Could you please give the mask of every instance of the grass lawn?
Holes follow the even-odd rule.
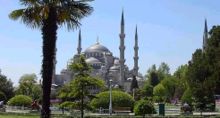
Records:
[[[40,115],[34,114],[20,114],[6,113],[0,113],[0,118],[40,118]],[[69,117],[61,115],[52,115],[52,118],[69,118]]]
[[[40,116],[34,115],[24,115],[10,114],[0,114],[0,118],[40,118]]]

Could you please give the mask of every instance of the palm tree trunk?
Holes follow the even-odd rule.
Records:
[[[49,9],[49,14],[47,19],[43,20],[43,26],[42,30],[43,40],[43,55],[42,68],[42,72],[41,72],[43,80],[43,86],[42,84],[43,92],[42,105],[41,118],[50,118],[50,108],[49,110],[50,104],[50,100],[51,86],[53,74],[55,64],[56,48],[56,38],[57,25],[56,21],[57,15],[55,11],[55,8],[51,7]]]

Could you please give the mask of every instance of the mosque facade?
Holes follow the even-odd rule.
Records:
[[[140,86],[142,85],[144,80],[142,75],[139,72],[138,62],[139,58],[138,53],[139,48],[138,45],[138,37],[137,26],[135,30],[134,47],[134,67],[131,69],[127,68],[129,67],[124,63],[126,62],[125,57],[125,30],[124,15],[122,11],[121,22],[120,30],[121,29],[119,36],[120,40],[120,42],[119,49],[120,53],[119,57],[113,55],[113,53],[106,47],[101,44],[97,41],[97,42],[86,49],[82,52],[82,48],[81,43],[82,40],[81,35],[81,31],[79,31],[78,41],[77,54],[76,54],[72,57],[75,58],[79,57],[79,55],[84,55],[87,64],[88,63],[93,68],[90,76],[97,77],[104,80],[106,84],[107,85],[108,85],[110,78],[112,81],[113,87],[117,87],[122,88],[126,91],[128,92],[130,91],[130,87],[131,81],[133,76],[135,76]],[[67,69],[63,69],[60,74],[55,74],[53,80],[53,84],[62,86],[64,84],[71,81],[74,77],[74,73]]]

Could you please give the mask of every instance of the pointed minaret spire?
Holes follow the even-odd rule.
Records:
[[[99,44],[99,36],[97,36],[96,43]]]
[[[124,33],[124,11],[122,10],[121,23],[121,33]]]
[[[137,30],[137,26],[136,24],[135,34],[135,45],[138,43],[136,41],[138,41],[138,34]]]
[[[138,63],[138,58],[139,60],[138,53],[139,48],[138,45],[138,35],[137,30],[137,26],[136,24],[135,36],[135,40],[134,53],[134,65],[133,72],[135,73],[132,73],[136,76],[138,76],[138,71],[139,70]]]
[[[203,49],[204,51],[207,46],[208,36],[208,31],[207,20],[205,19],[204,33],[203,36]]]
[[[81,53],[82,48],[81,45],[81,39],[82,41],[81,36],[81,30],[79,30],[78,43],[77,54],[80,55]]]
[[[122,86],[124,79],[125,81],[125,74],[124,70],[125,66],[124,67],[125,61],[124,53],[125,51],[124,38],[125,38],[124,23],[124,13],[122,10],[121,23],[121,31],[119,35],[120,39],[120,48],[119,46],[120,54],[120,61],[119,59],[120,65],[120,83]]]

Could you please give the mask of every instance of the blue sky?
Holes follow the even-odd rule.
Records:
[[[138,0],[96,0],[90,4],[94,7],[94,12],[88,17],[83,19],[81,28],[82,32],[82,38],[83,50],[96,42],[97,35],[100,39],[100,42],[111,50],[115,56],[119,56],[119,42],[120,20],[122,9],[124,9],[125,17],[125,28],[126,36],[125,41],[126,49],[125,51],[126,63],[131,69],[133,66],[133,51],[135,26],[138,25],[139,45],[139,65],[141,74],[145,74],[148,68],[153,64],[159,65],[162,62],[166,62],[171,67],[171,72],[175,71],[177,67],[188,62],[191,58],[192,53],[198,48],[201,48],[202,44],[202,37],[204,26],[204,19],[207,18],[209,30],[214,25],[218,25],[220,22],[220,13],[219,0]],[[0,28],[1,26],[0,35],[0,68],[4,74],[12,80],[16,85],[21,75],[28,73],[35,73],[40,77],[42,54],[42,39],[40,30],[36,29],[31,29],[27,27],[19,21],[13,21],[8,18],[8,14],[15,9],[22,8],[18,1],[14,0],[0,0],[1,7],[0,8]],[[57,58],[56,73],[59,73],[62,69],[66,67],[67,62],[76,52],[78,30],[72,31],[68,31],[65,27],[58,29],[57,52]]]

